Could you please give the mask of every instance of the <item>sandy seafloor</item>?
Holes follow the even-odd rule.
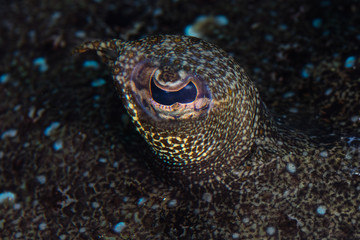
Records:
[[[352,80],[359,79],[360,1],[256,1],[170,0],[145,1],[123,0],[119,1],[101,0],[57,1],[19,1],[1,1],[0,16],[0,186],[0,239],[98,239],[117,238],[124,228],[122,200],[133,201],[134,209],[126,212],[137,212],[149,191],[137,186],[144,179],[137,179],[139,172],[145,173],[156,184],[161,184],[144,162],[152,157],[145,150],[145,144],[130,122],[113,86],[111,77],[107,68],[93,52],[73,57],[70,50],[85,40],[118,38],[132,40],[153,34],[186,34],[191,28],[193,33],[218,45],[233,55],[254,80],[270,110],[285,122],[321,140],[331,141],[342,137],[359,136],[359,109],[325,105],[328,96],[333,92],[351,85]],[[344,98],[346,104],[358,100]]]

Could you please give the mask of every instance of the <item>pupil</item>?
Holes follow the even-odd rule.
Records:
[[[177,102],[182,104],[189,103],[193,102],[196,98],[197,94],[197,90],[195,85],[191,82],[190,82],[184,87],[178,91],[174,92],[171,92],[163,90],[159,88],[154,84],[153,80],[151,80],[151,90],[153,99],[160,104],[165,105],[171,105]]]

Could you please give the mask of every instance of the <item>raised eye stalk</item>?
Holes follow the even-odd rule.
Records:
[[[171,172],[175,175],[194,176],[201,178],[215,172],[222,172],[239,165],[250,154],[257,132],[261,102],[256,89],[243,70],[232,57],[214,45],[193,37],[188,37],[165,35],[145,38],[137,41],[127,42],[122,42],[118,40],[88,42],[79,47],[74,51],[79,53],[89,50],[95,50],[111,67],[115,84],[123,100],[125,106],[132,118],[138,130],[154,151],[158,158],[154,160],[154,164]],[[232,163],[226,161],[235,161]]]

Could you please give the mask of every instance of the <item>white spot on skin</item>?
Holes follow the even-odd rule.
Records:
[[[159,204],[154,204],[151,208],[154,210],[158,209],[160,206]]]
[[[289,195],[290,191],[288,190],[287,190],[283,193],[283,197],[287,197]]]
[[[200,213],[200,209],[195,209],[194,212],[195,215],[198,215]]]
[[[15,203],[13,208],[16,210],[22,209],[21,208],[21,204],[20,203],[16,203],[16,205]]]
[[[171,200],[168,202],[168,207],[170,207],[171,208],[176,206],[177,204],[177,200],[175,199]]]
[[[296,168],[295,164],[291,163],[288,163],[286,167],[287,171],[292,174],[296,172]]]
[[[328,152],[326,151],[322,151],[321,153],[320,151],[320,156],[325,158],[328,157]]]
[[[209,193],[204,193],[202,197],[203,200],[207,202],[211,202],[212,200],[212,195]]]
[[[274,227],[270,226],[268,227],[267,227],[266,231],[269,236],[270,234],[270,236],[274,234],[276,230]]]
[[[126,224],[124,222],[120,222],[116,224],[115,225],[113,228],[114,232],[119,233],[126,227]]]
[[[47,224],[45,223],[40,223],[39,226],[39,230],[45,230],[47,226]]]
[[[250,219],[248,217],[245,217],[242,219],[243,223],[247,224],[245,223],[249,223]]]
[[[358,168],[352,168],[351,170],[350,168],[350,173],[353,177],[353,175],[358,176],[360,176],[360,173]]]
[[[17,232],[15,235],[15,238],[19,238],[22,237],[22,233],[21,232]]]
[[[241,172],[238,170],[233,170],[232,173],[237,176],[239,176]]]
[[[36,177],[37,181],[41,184],[45,184],[46,182],[46,176],[42,175],[40,175]]]
[[[93,208],[97,208],[101,205],[97,202],[92,202],[91,205]]]
[[[233,233],[232,236],[233,239],[238,239],[240,237],[239,233]]]
[[[324,205],[320,205],[316,210],[317,214],[320,215],[324,215],[325,214],[327,209]]]

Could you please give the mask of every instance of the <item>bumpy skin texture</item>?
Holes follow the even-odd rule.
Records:
[[[138,130],[148,143],[156,156],[149,162],[154,172],[170,185],[168,196],[175,200],[161,211],[153,211],[149,203],[137,220],[128,219],[128,226],[119,234],[125,238],[131,236],[135,237],[201,239],[267,239],[360,239],[360,164],[358,150],[344,144],[322,144],[314,142],[305,135],[290,129],[275,121],[261,100],[253,83],[234,59],[216,46],[196,38],[177,36],[156,36],[130,42],[117,40],[88,42],[78,47],[75,52],[94,50],[108,63],[112,70],[115,84],[127,110]],[[152,102],[149,80],[156,78],[156,71],[160,70],[160,79],[166,68],[170,74],[166,81],[177,81],[171,78],[190,77],[200,92],[206,92],[206,96],[198,96],[193,102],[205,103],[204,109],[198,110],[195,103],[175,104],[169,107]],[[144,179],[145,188],[151,189],[151,180]],[[156,205],[156,198],[151,201]]]

